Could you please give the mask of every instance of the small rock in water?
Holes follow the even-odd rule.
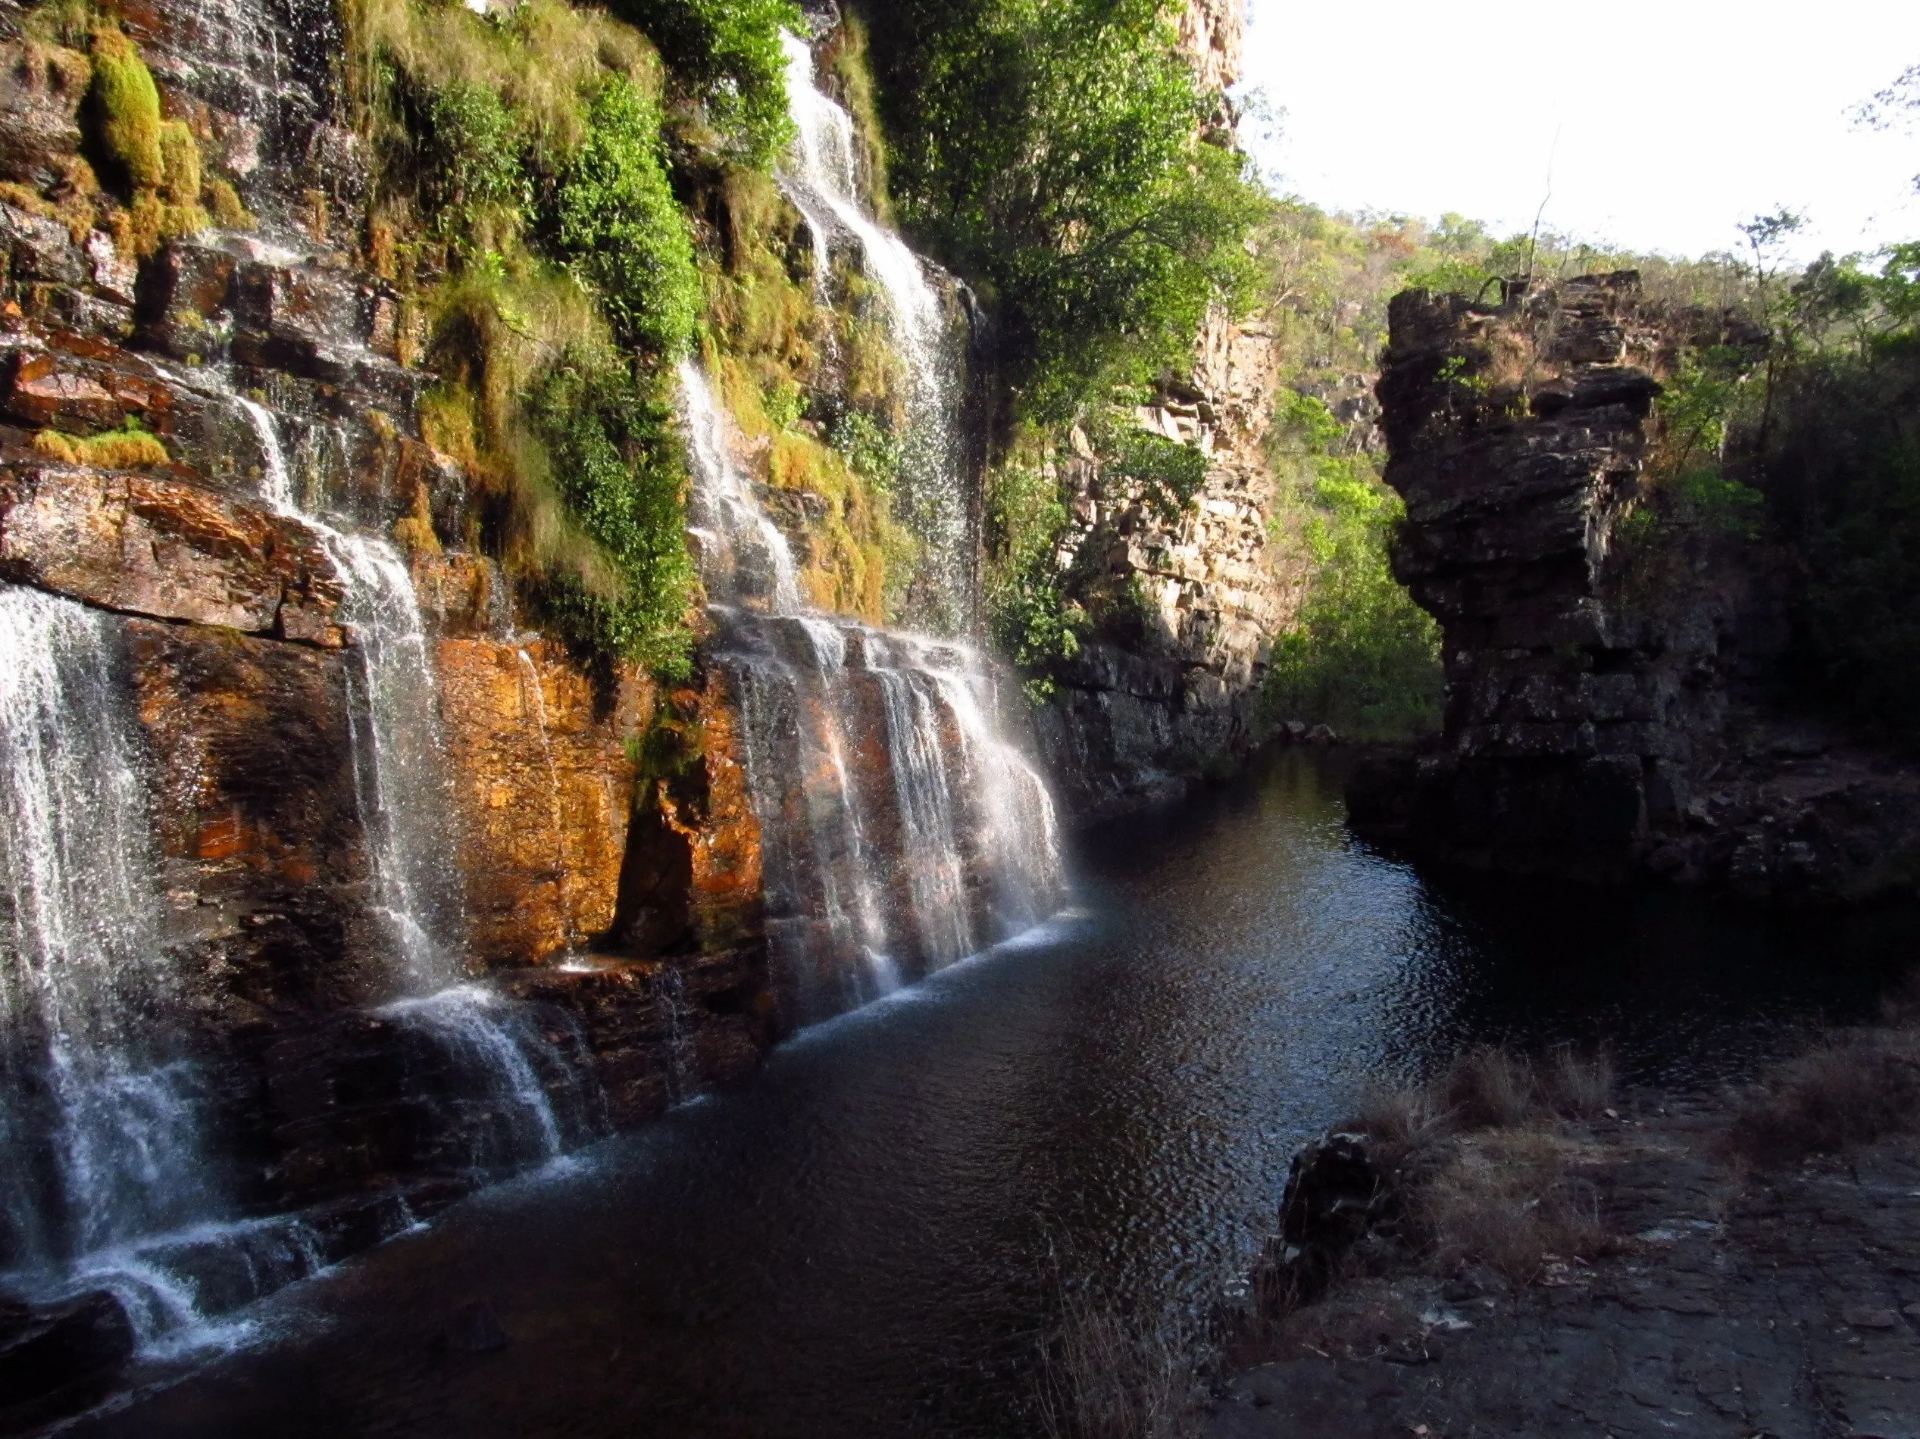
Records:
[[[457,1311],[449,1327],[448,1336],[449,1345],[456,1352],[471,1354],[492,1352],[505,1347],[510,1341],[491,1308],[485,1302],[474,1302]]]
[[[102,1382],[131,1356],[136,1342],[130,1321],[119,1301],[108,1291],[92,1291],[51,1305],[31,1305],[0,1294],[0,1395],[11,1401],[33,1400],[70,1386]]]
[[[1307,734],[1307,742],[1315,745],[1326,746],[1334,745],[1338,742],[1336,733],[1330,726],[1323,723],[1313,727]]]

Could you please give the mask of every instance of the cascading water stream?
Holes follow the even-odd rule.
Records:
[[[457,936],[464,927],[456,876],[447,860],[452,830],[438,721],[436,678],[418,601],[406,560],[386,541],[332,525],[299,505],[273,414],[258,402],[236,395],[262,451],[262,498],[319,534],[345,583],[357,663],[349,666],[357,800],[372,854],[378,912],[399,962],[397,978],[406,994],[381,1011],[388,1018],[420,1032],[459,1057],[455,1080],[481,1090],[505,1126],[509,1152],[492,1157],[485,1167],[550,1160],[564,1149],[550,1091],[527,1054],[536,1037],[511,1004],[483,986],[461,983]],[[565,1064],[546,1069],[576,1083]],[[539,711],[544,746],[544,708]]]
[[[924,263],[897,234],[879,222],[862,196],[853,119],[819,87],[811,46],[798,35],[783,34],[789,111],[797,137],[777,175],[782,189],[806,219],[815,250],[816,284],[824,290],[830,272],[831,240],[844,235],[858,246],[866,269],[885,295],[888,333],[904,370],[907,422],[895,502],[903,520],[923,544],[913,603],[915,622],[939,633],[963,633],[973,624],[972,555],[961,426],[961,351],[955,319],[928,278]]]
[[[371,842],[378,911],[400,960],[405,987],[417,989],[450,983],[459,973],[445,936],[458,931],[461,921],[457,878],[445,860],[448,806],[437,718],[436,683],[420,608],[406,561],[389,542],[334,526],[308,512],[296,500],[291,473],[272,413],[252,399],[234,396],[254,430],[262,454],[262,495],[277,511],[300,521],[319,536],[345,584],[356,662],[347,669],[354,692],[350,713],[360,813]]]
[[[111,619],[74,602],[24,588],[0,586],[0,830],[10,922],[0,968],[0,1267],[48,1271],[200,1216],[214,1201],[200,1156],[195,1076],[165,1018],[177,987],[160,935],[144,782],[136,758],[139,733]]]
[[[544,695],[538,670],[525,646],[516,646],[516,655],[520,670],[523,707],[530,694],[532,714],[548,779],[551,818],[560,870],[558,885],[566,945],[570,951],[574,942],[575,920],[567,876],[566,835],[559,774],[554,757],[548,728]]]
[[[898,987],[905,977],[938,968],[1049,916],[1065,895],[1055,820],[1045,785],[994,724],[994,671],[976,651],[956,643],[877,631],[842,618],[801,612],[792,555],[733,459],[731,424],[697,369],[686,363],[680,371],[696,482],[690,511],[718,634],[711,649],[738,699],[750,797],[762,831],[763,876],[770,940],[793,986],[802,1023],[855,1007]]]

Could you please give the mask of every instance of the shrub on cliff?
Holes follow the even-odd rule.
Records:
[[[709,116],[749,165],[769,166],[793,135],[787,109],[781,30],[801,31],[805,23],[792,0],[613,0],[613,12],[637,26],[656,44],[671,73],[703,104]]]
[[[645,93],[621,76],[605,83],[588,112],[588,136],[561,179],[556,205],[558,243],[577,273],[593,285],[601,297],[617,338],[663,359],[677,359],[691,342],[699,319],[701,286],[685,218],[675,201],[661,157],[659,110]]]
[[[1345,737],[1366,740],[1405,740],[1438,730],[1443,689],[1438,626],[1394,579],[1387,554],[1392,532],[1405,506],[1380,480],[1370,454],[1341,453],[1347,431],[1322,402],[1289,389],[1282,392],[1268,447],[1282,488],[1274,523],[1276,532],[1298,550],[1309,565],[1306,594],[1291,627],[1275,637],[1261,699],[1262,713],[1270,724],[1297,719],[1330,725]]]
[[[888,130],[896,205],[903,219],[953,267],[999,299],[1001,351],[1029,415],[1058,419],[1105,386],[1186,369],[1202,318],[1211,302],[1243,296],[1249,273],[1243,242],[1263,203],[1246,179],[1243,158],[1210,131],[1216,99],[1201,92],[1192,69],[1181,56],[1159,0],[1089,5],[1073,0],[905,0],[868,11]]]
[[[671,361],[686,351],[699,320],[700,283],[687,218],[671,194],[661,130],[659,65],[645,36],[604,14],[553,0],[531,0],[502,21],[415,0],[353,0],[348,12],[361,114],[387,164],[371,234],[374,265],[402,286],[439,270],[445,273],[417,302],[432,320],[430,351],[440,381],[422,402],[422,432],[466,469],[480,493],[478,543],[503,558],[532,601],[576,648],[602,659],[621,657],[669,674],[684,668],[693,573],[683,534],[684,461],[667,398]]]
[[[556,574],[545,589],[545,603],[567,633],[586,647],[636,660],[660,672],[681,670],[688,641],[682,622],[693,591],[693,569],[681,534],[683,473],[667,437],[672,412],[662,395],[645,393],[622,369],[582,352],[566,356],[539,380],[528,400],[532,427],[548,446],[554,483],[579,523],[607,560],[609,574],[586,566]]]

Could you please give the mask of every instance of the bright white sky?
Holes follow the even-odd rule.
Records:
[[[1280,117],[1277,138],[1249,122],[1243,138],[1281,189],[1331,210],[1373,209],[1435,218],[1449,210],[1486,221],[1499,235],[1529,229],[1553,171],[1545,227],[1575,237],[1679,256],[1740,246],[1737,223],[1785,204],[1810,219],[1794,247],[1804,259],[1824,248],[1847,252],[1920,236],[1920,134],[1876,133],[1853,127],[1847,112],[1920,60],[1920,0],[1615,0],[1605,5],[1464,6],[1429,0],[1252,0],[1242,90],[1259,90]]]

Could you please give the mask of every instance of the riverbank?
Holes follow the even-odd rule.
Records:
[[[1911,1133],[1920,1036],[1906,1028],[1865,1031],[1775,1070],[1764,1086],[1684,1099],[1649,1090],[1630,1093],[1587,1120],[1533,1128],[1533,1145],[1552,1148],[1553,1181],[1523,1203],[1518,1227],[1568,1201],[1582,1214],[1555,1251],[1487,1253],[1515,1238],[1513,1223],[1440,1255],[1430,1228],[1420,1244],[1364,1237],[1344,1259],[1325,1297],[1292,1312],[1258,1343],[1249,1343],[1204,1428],[1210,1439],[1358,1439],[1379,1435],[1849,1436],[1901,1439],[1920,1434],[1920,1138]],[[1458,1141],[1497,1157],[1513,1131],[1491,1130]],[[1481,1195],[1480,1214],[1497,1213],[1499,1196]]]

